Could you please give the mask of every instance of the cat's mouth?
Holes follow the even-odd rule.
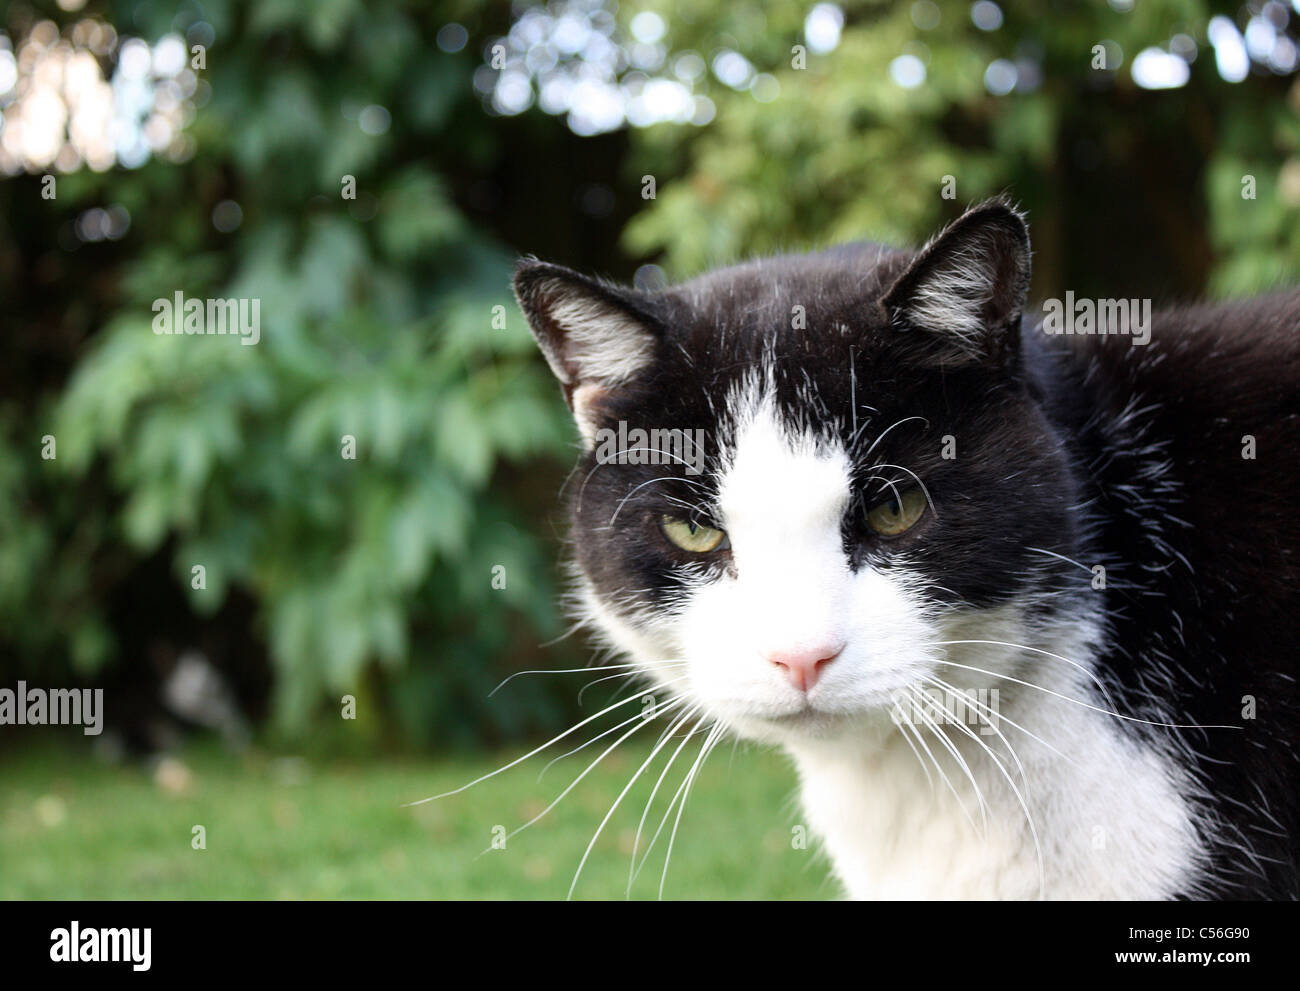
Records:
[[[762,736],[774,732],[783,736],[790,734],[800,736],[823,736],[843,729],[863,718],[863,714],[819,707],[812,701],[806,699],[794,706],[750,707],[728,714],[727,720],[743,731],[747,729]]]
[[[806,705],[793,712],[767,717],[767,721],[777,725],[795,728],[806,728],[832,720],[843,721],[844,715],[819,710],[810,705]]]
[[[816,717],[822,713],[809,703],[805,702],[795,709],[776,712],[762,712],[754,714],[755,718],[759,718],[775,723],[798,723]]]
[[[791,740],[870,732],[890,728],[897,691],[845,692],[812,692],[797,698],[770,698],[764,699],[715,697],[708,706],[715,715],[744,735],[758,738]]]

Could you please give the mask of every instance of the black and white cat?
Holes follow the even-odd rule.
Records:
[[[970,210],[918,253],[862,244],[735,265],[655,293],[624,289],[531,259],[518,266],[515,291],[581,430],[586,452],[569,487],[579,606],[589,625],[669,694],[681,720],[703,718],[722,732],[781,745],[795,761],[808,823],[821,838],[849,895],[876,898],[1294,898],[1299,896],[1297,617],[1300,613],[1300,293],[1155,313],[1148,343],[1119,333],[1053,336],[1022,315],[1031,270],[1028,229],[1014,208],[995,201]],[[658,430],[701,439],[698,462],[625,440]]]

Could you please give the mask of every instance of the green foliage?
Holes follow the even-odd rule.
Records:
[[[558,685],[484,698],[496,681],[522,666],[567,666],[535,648],[556,633],[554,545],[543,517],[562,475],[572,428],[507,289],[512,258],[564,203],[577,245],[587,234],[570,204],[590,180],[636,188],[643,174],[657,177],[657,197],[632,217],[610,272],[653,257],[679,276],[744,256],[863,238],[913,244],[972,201],[1006,190],[1030,211],[1038,296],[1070,288],[1107,294],[1246,294],[1300,277],[1300,115],[1295,78],[1258,72],[1238,85],[1220,79],[1205,29],[1220,5],[1203,0],[1145,0],[1125,14],[1104,3],[1001,2],[1002,26],[979,31],[966,0],[939,1],[937,24],[918,28],[915,3],[848,2],[839,46],[793,65],[811,3],[647,0],[618,8],[623,27],[643,8],[664,14],[669,52],[737,50],[779,87],[767,102],[707,79],[697,84],[717,105],[713,123],[636,128],[618,148],[623,175],[587,175],[559,152],[563,123],[536,110],[514,123],[486,114],[470,84],[487,43],[511,26],[510,4],[461,0],[432,8],[399,0],[245,3],[209,0],[201,13],[214,29],[189,161],[59,176],[59,200],[42,205],[33,176],[0,182],[0,289],[15,305],[0,395],[0,661],[23,676],[87,675],[127,664],[117,608],[148,562],[168,561],[186,630],[225,619],[234,602],[250,604],[249,635],[273,660],[278,731],[301,734],[338,695],[364,693],[385,737],[470,743],[554,727],[565,712]],[[152,302],[181,290],[189,298],[259,299],[262,340],[154,335]],[[1201,46],[1185,88],[1139,90],[1128,71],[1135,54],[1182,32]],[[131,212],[128,238],[70,253],[55,236],[85,208],[112,202]],[[194,10],[124,1],[90,4],[85,12],[155,40]],[[471,215],[464,204],[478,181],[520,171],[536,177],[527,195]],[[999,97],[985,87],[985,71],[1002,58],[1038,80]],[[925,82],[907,89],[891,78],[891,62],[907,53],[926,65]],[[470,44],[450,55],[431,40],[453,18],[469,27]],[[210,222],[214,206],[237,201],[243,225],[223,234]],[[1092,67],[1097,44],[1125,53],[1115,72]],[[388,109],[390,128],[358,125],[370,105]],[[40,457],[44,436],[57,438],[57,461]],[[192,567],[203,565],[207,588],[192,588]],[[355,438],[356,460],[343,457],[345,437]],[[358,197],[341,196],[350,175]]]
[[[40,459],[48,422],[43,416],[35,416],[37,427],[6,405],[0,408],[0,627],[9,650],[21,660],[18,670],[31,675],[51,669],[83,675],[97,671],[113,654],[112,638],[101,603],[92,598],[91,552],[105,542],[111,524],[105,507],[79,505],[75,494],[53,480],[56,462]]]
[[[0,448],[0,604],[27,671],[68,657],[85,672],[114,658],[90,565],[97,560],[134,561],[165,553],[196,617],[215,615],[235,588],[256,602],[256,625],[276,667],[275,712],[285,730],[302,732],[324,699],[375,688],[410,739],[468,741],[551,726],[559,710],[545,687],[483,717],[484,697],[533,647],[558,633],[551,552],[543,552],[503,464],[543,467],[566,451],[572,428],[508,289],[514,253],[462,217],[441,171],[454,157],[411,153],[459,141],[455,107],[470,101],[471,123],[487,134],[492,126],[463,85],[475,56],[451,56],[419,43],[438,27],[403,3],[216,5],[217,43],[207,57],[212,98],[192,124],[198,154],[182,166],[163,163],[65,182],[59,207],[108,201],[129,204],[134,230],[109,316],[36,429],[57,436],[57,461],[40,461],[29,422],[8,410]],[[152,330],[153,300],[186,297],[260,300],[261,340],[251,347],[230,336],[162,336]],[[235,234],[221,235],[207,222],[214,203],[227,198],[240,204],[244,223]],[[394,108],[392,128],[379,136],[362,132],[355,112],[366,103]],[[345,176],[356,177],[356,199],[342,197]],[[195,564],[205,568],[206,587],[192,588]],[[492,587],[497,564],[505,568],[505,588]]]
[[[917,243],[971,202],[1006,191],[1029,211],[1039,249],[1042,290],[1089,280],[1089,273],[1065,260],[1080,242],[1096,255],[1129,251],[1149,261],[1165,224],[1174,246],[1196,242],[1201,208],[1208,212],[1208,241],[1213,254],[1208,288],[1219,295],[1242,295],[1300,280],[1300,101],[1293,80],[1258,71],[1238,85],[1220,79],[1206,32],[1211,15],[1234,12],[1200,0],[1144,1],[1125,14],[1103,3],[1043,5],[1035,0],[1002,0],[1003,24],[993,32],[975,28],[967,0],[939,0],[937,25],[918,28],[912,3],[847,2],[841,43],[829,54],[806,53],[806,68],[793,67],[792,48],[802,43],[802,4],[766,8],[762,31],[753,30],[755,8],[716,1],[692,5],[689,22],[665,4],[673,50],[713,51],[723,38],[779,83],[779,96],[771,103],[715,83],[707,91],[717,107],[716,120],[704,130],[665,124],[635,133],[637,171],[663,174],[656,199],[627,226],[625,242],[634,252],[659,254],[674,274],[685,275],[757,252],[795,250],[865,237],[897,244]],[[1192,36],[1200,47],[1188,86],[1172,91],[1142,91],[1128,74],[1133,58],[1145,48],[1166,48],[1177,32]],[[985,89],[984,71],[995,58],[1034,66],[1041,82],[999,97]],[[1140,208],[1151,239],[1144,245],[1115,245],[1115,219]],[[890,78],[892,60],[913,53],[927,65],[925,83],[908,90]],[[1124,56],[1115,72],[1093,69],[1094,46],[1105,42]],[[1179,198],[1178,158],[1191,160],[1193,201]],[[1087,142],[1110,169],[1075,165],[1079,142]],[[1181,258],[1183,287],[1205,289],[1194,266]],[[1256,199],[1242,198],[1244,175],[1257,178]],[[954,179],[955,197],[941,196],[946,175]]]
[[[936,72],[930,84],[904,91],[889,79],[888,65],[917,33],[909,17],[909,4],[871,6],[846,28],[839,46],[829,57],[808,53],[806,68],[792,68],[791,47],[801,41],[801,18],[785,17],[771,34],[757,67],[776,76],[781,92],[773,103],[760,103],[750,94],[715,85],[709,92],[718,106],[716,121],[693,142],[689,174],[664,185],[652,207],[635,218],[626,231],[629,247],[640,252],[663,250],[674,271],[689,272],[743,256],[858,239],[866,234],[900,242],[911,240],[941,217],[938,184],[944,174],[960,173],[963,197],[974,198],[993,192],[999,179],[985,148],[958,149],[942,132],[946,113],[953,104],[983,102],[983,38],[971,46],[965,32],[953,32],[943,39],[927,38]],[[663,126],[646,132],[643,139],[653,156],[679,137]],[[721,13],[705,30],[728,32],[727,16]],[[703,37],[675,40],[677,44],[708,46]]]

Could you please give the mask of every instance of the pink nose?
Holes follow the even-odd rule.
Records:
[[[839,654],[843,648],[842,644],[838,646],[823,645],[810,648],[788,651],[780,651],[769,655],[768,659],[772,664],[781,669],[789,682],[798,690],[804,692],[810,691],[820,678],[824,670]]]

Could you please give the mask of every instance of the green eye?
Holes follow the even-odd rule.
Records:
[[[692,553],[706,553],[717,549],[726,536],[723,531],[699,525],[674,517],[664,516],[661,524],[664,534],[675,546]]]
[[[923,490],[918,486],[907,490],[875,505],[867,514],[867,522],[874,531],[883,536],[894,536],[902,533],[911,528],[922,517],[927,505],[927,499]]]

